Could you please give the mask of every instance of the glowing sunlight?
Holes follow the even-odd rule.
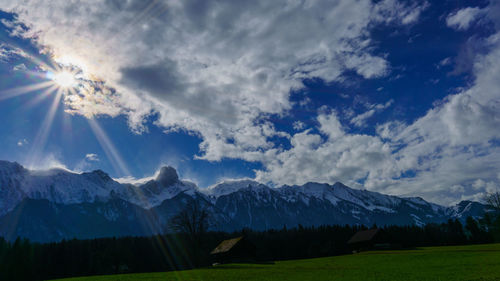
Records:
[[[75,74],[68,71],[61,71],[61,72],[50,75],[52,76],[51,78],[59,87],[64,88],[69,88],[74,87],[77,85],[77,81],[75,77]]]

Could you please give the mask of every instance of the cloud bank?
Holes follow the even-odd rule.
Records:
[[[475,20],[484,15],[487,9],[483,9],[476,7],[469,7],[464,9],[459,10],[449,15],[446,20],[447,26],[460,30],[464,30],[468,29]]]
[[[32,38],[60,61],[69,56],[74,61],[83,62],[79,65],[116,90],[117,95],[93,87],[76,96],[66,97],[71,112],[88,116],[104,114],[112,115],[125,114],[129,117],[130,126],[138,132],[145,130],[144,121],[148,115],[158,114],[157,124],[167,130],[187,130],[203,136],[200,159],[219,160],[224,157],[235,157],[242,152],[249,153],[274,146],[266,139],[276,134],[271,124],[261,121],[271,114],[285,114],[292,105],[289,99],[290,92],[302,88],[304,79],[320,78],[327,82],[342,80],[344,71],[354,71],[366,79],[384,76],[390,69],[384,55],[374,53],[368,31],[371,25],[385,23],[408,24],[418,19],[419,9],[402,5],[394,1],[383,1],[377,4],[366,1],[259,1],[250,3],[246,1],[96,1],[83,3],[67,1],[24,1],[18,2],[2,1],[3,10],[18,14],[17,21],[29,27],[25,32],[16,29],[16,35]]]
[[[374,135],[352,133],[352,127],[363,127],[367,119],[390,106],[392,101],[369,108],[366,112],[345,121],[334,108],[324,107],[317,109],[316,125],[308,128],[303,122],[295,122],[293,134],[277,130],[269,116],[287,116],[293,105],[290,94],[304,88],[303,80],[320,79],[327,83],[345,81],[347,72],[356,73],[361,79],[374,79],[386,76],[392,70],[386,54],[378,50],[370,35],[370,28],[379,25],[399,26],[415,24],[429,3],[409,4],[388,0],[375,3],[366,0],[356,1],[153,1],[91,1],[84,3],[69,1],[0,1],[2,9],[18,14],[16,22],[26,25],[28,29],[16,29],[16,35],[32,39],[58,62],[70,61],[91,74],[90,85],[81,89],[78,94],[65,96],[68,112],[85,116],[125,114],[132,130],[139,133],[145,131],[146,118],[155,116],[155,124],[168,132],[181,130],[199,135],[202,140],[197,158],[212,161],[233,158],[262,163],[264,169],[255,172],[257,179],[278,184],[299,184],[309,181],[342,181],[354,186],[392,193],[418,195],[444,203],[476,197],[488,188],[488,184],[474,186],[478,179],[490,184],[498,183],[500,125],[498,83],[500,56],[499,33],[492,35],[485,42],[491,51],[474,59],[475,82],[468,88],[449,96],[411,125],[395,120],[379,125]],[[460,31],[466,29],[481,15],[494,22],[494,4],[486,9],[468,8],[449,14],[445,24]],[[288,141],[291,147],[285,150],[275,142],[275,137]]]

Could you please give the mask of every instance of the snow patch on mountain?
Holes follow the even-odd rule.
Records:
[[[284,199],[290,202],[296,202],[300,200],[309,205],[311,199],[326,200],[335,206],[340,202],[348,202],[370,211],[379,210],[385,212],[392,213],[396,211],[391,208],[401,202],[401,199],[394,196],[384,195],[379,193],[363,190],[352,189],[338,182],[333,185],[316,183],[307,183],[301,186],[284,186],[279,189]]]
[[[153,180],[143,185],[138,186],[132,185],[128,185],[124,188],[120,189],[119,193],[119,197],[125,200],[140,206],[144,208],[149,209],[159,205],[164,201],[172,198],[181,193],[184,193],[190,196],[194,196],[197,192],[197,186],[190,182],[179,181],[168,186],[163,186],[155,180]]]
[[[248,188],[253,189],[251,188],[267,187],[258,182],[248,179],[244,179],[242,180],[227,180],[209,187],[204,189],[200,189],[200,191],[209,196],[213,198],[217,198],[226,195],[236,192],[242,189]]]
[[[197,186],[192,182],[180,180],[175,169],[169,166],[166,166],[161,168],[155,179],[150,180],[143,184],[134,185],[132,184],[125,184],[116,193],[118,197],[147,209],[155,207],[159,205],[164,201],[172,198],[181,193],[184,193],[190,196],[195,196],[195,194],[199,193]]]
[[[419,197],[405,197],[402,199],[407,200],[407,204],[411,206],[416,209],[420,208],[416,206],[411,204],[411,203],[422,206],[426,207],[430,207],[435,212],[445,212],[445,207],[432,203],[425,201],[423,198]]]
[[[150,180],[143,184],[122,184],[114,180],[107,174],[100,170],[89,172],[78,173],[63,169],[35,170],[29,170],[16,163],[5,161],[0,161],[0,216],[11,210],[25,198],[36,199],[45,199],[55,203],[68,205],[69,204],[90,203],[98,201],[107,201],[113,198],[119,198],[147,209],[160,205],[165,200],[170,199],[181,193],[193,196],[199,192],[195,184],[188,181],[180,181],[175,168],[167,166],[160,169],[155,179]]]
[[[21,187],[28,198],[35,199],[46,199],[52,202],[63,204],[71,204],[100,201],[108,199],[111,191],[120,189],[121,185],[113,180],[105,173],[99,170],[81,174],[59,169],[44,171],[29,171],[23,179]]]
[[[410,214],[410,215],[413,219],[415,223],[415,225],[420,226],[420,227],[425,225],[425,224],[421,219],[420,217],[414,214]]]
[[[386,218],[392,223],[413,223],[420,225],[429,222],[438,222],[450,218],[465,218],[470,215],[481,215],[486,207],[480,203],[464,201],[453,207],[445,207],[430,203],[418,197],[402,198],[370,191],[349,188],[341,183],[331,184],[310,182],[300,186],[285,186],[274,188],[249,179],[239,180],[228,180],[204,189],[199,189],[194,183],[181,180],[173,167],[162,167],[155,175],[144,182],[134,184],[117,182],[104,172],[99,170],[83,173],[76,173],[62,169],[54,169],[43,171],[28,170],[16,163],[0,161],[0,216],[10,211],[25,199],[45,199],[51,202],[64,205],[84,203],[107,202],[116,198],[147,210],[160,206],[167,200],[172,200],[181,206],[191,198],[203,202],[227,224],[230,220],[236,224],[231,231],[239,227],[250,226],[265,229],[269,227],[280,227],[284,224],[293,225],[299,222],[308,224],[351,223],[369,224],[373,221],[384,222]],[[108,210],[99,214],[109,221],[117,220],[120,211]],[[174,201],[179,194],[188,195],[179,197],[180,201]]]
[[[76,173],[63,169],[37,170],[30,170],[26,169],[17,163],[13,163],[5,161],[0,161],[0,214],[3,214],[11,210],[25,198],[38,199],[46,199],[54,203],[67,204],[73,204],[87,202],[93,202],[97,200],[106,200],[109,195],[111,190],[119,189],[121,185],[113,180],[105,173],[99,170],[87,173]]]

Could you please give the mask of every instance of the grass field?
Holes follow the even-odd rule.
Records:
[[[230,281],[260,280],[258,281],[277,280],[281,281],[290,280],[445,280],[500,280],[500,244],[420,248],[415,250],[367,252],[351,255],[312,259],[287,261],[282,261],[267,265],[259,264],[232,264],[200,269],[173,272],[134,274],[100,276],[81,278],[60,279],[71,281],[105,281],[118,280],[122,281],[137,280],[147,281],[154,280]]]

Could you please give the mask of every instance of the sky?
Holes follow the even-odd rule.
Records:
[[[175,167],[182,178],[191,180],[203,188],[226,179],[249,178],[274,186],[301,184],[312,181],[330,183],[341,182],[352,187],[401,196],[420,196],[429,201],[447,205],[463,200],[479,200],[488,192],[496,191],[500,182],[500,1],[362,1],[289,0],[264,1],[188,0],[180,1],[108,0],[70,1],[0,0],[0,159],[17,162],[32,169],[64,168],[77,172],[101,169],[120,181],[131,182],[152,176],[163,164]]]

